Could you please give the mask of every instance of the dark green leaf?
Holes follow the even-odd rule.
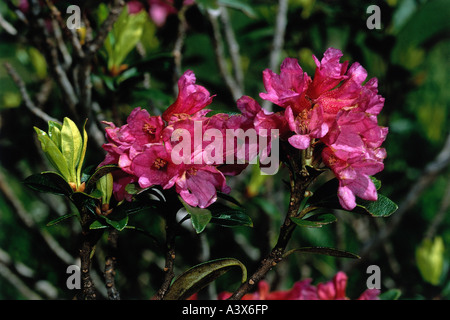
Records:
[[[245,226],[252,227],[253,223],[251,219],[245,212],[243,209],[234,209],[220,203],[214,203],[208,207],[212,215],[211,222],[219,225],[226,226]]]
[[[103,176],[114,171],[119,169],[120,168],[116,165],[105,165],[95,170],[95,171],[89,178],[86,183],[85,191],[88,193],[92,192],[93,190],[96,186],[96,182]]]
[[[104,218],[106,222],[114,228],[119,231],[121,231],[127,226],[129,218],[126,216],[123,218],[119,220],[113,220],[108,217],[102,216],[100,216]]]
[[[32,189],[41,192],[50,193],[60,195],[70,196],[74,192],[70,186],[63,177],[59,174],[55,172],[43,172],[41,173],[30,176],[24,180],[25,184]]]
[[[206,226],[210,221],[212,217],[211,211],[210,210],[205,208],[206,209],[195,207],[193,207],[189,205],[180,197],[179,198],[184,207],[191,217],[191,221],[193,226],[197,233],[201,233],[205,228]]]
[[[218,199],[219,198],[220,198],[230,202],[238,206],[242,206],[239,202],[239,201],[235,199],[235,198],[228,194],[220,192],[217,192]]]
[[[176,279],[168,290],[163,300],[184,300],[200,290],[234,267],[240,267],[242,272],[242,284],[247,280],[247,272],[246,268],[239,260],[232,258],[224,258],[206,262],[193,267],[187,270]]]
[[[379,296],[380,300],[396,300],[400,297],[401,293],[402,292],[398,289],[393,289],[389,290],[380,294]]]
[[[55,225],[61,222],[62,221],[77,215],[76,213],[70,213],[65,215],[64,215],[55,219],[51,221],[46,224],[47,227]]]
[[[312,253],[325,255],[344,258],[360,259],[360,257],[359,256],[349,252],[337,249],[325,247],[301,247],[303,248],[299,248],[291,250],[287,252],[282,256],[284,257],[288,256],[291,254],[295,252],[306,253]]]
[[[398,208],[397,204],[396,204],[391,200],[384,195],[378,194],[378,199],[375,201],[370,201],[358,199],[357,203],[357,207],[353,210],[354,212],[367,213],[375,217],[387,217],[394,213]]]
[[[324,225],[332,223],[336,221],[336,217],[332,214],[328,213],[323,213],[325,214],[320,214],[314,215],[309,218],[305,219],[302,218],[292,217],[290,219],[299,226],[306,227],[315,227],[313,228],[321,227]]]
[[[92,229],[101,229],[108,228],[108,226],[105,221],[103,224],[102,221],[98,220],[95,220],[90,226],[89,228]]]

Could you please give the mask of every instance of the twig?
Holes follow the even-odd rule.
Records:
[[[29,96],[24,82],[16,71],[9,63],[5,62],[4,66],[10,76],[15,83],[19,90],[24,101],[26,107],[36,116],[46,122],[51,121],[59,122],[58,120],[50,116],[36,106]]]
[[[437,213],[433,219],[426,232],[425,233],[425,238],[433,238],[439,226],[443,221],[449,208],[450,208],[450,179],[447,183],[447,185],[443,195],[441,204]]]
[[[172,53],[174,58],[175,71],[174,76],[174,91],[176,95],[177,89],[177,81],[182,74],[182,68],[181,64],[182,58],[182,50],[184,43],[187,28],[187,24],[186,20],[185,13],[188,7],[184,5],[179,12],[178,15],[179,22],[177,38],[176,39]]]
[[[217,18],[220,14],[220,8],[216,10],[210,9],[207,10],[207,14],[213,30],[213,42],[215,54],[219,69],[221,75],[230,91],[232,95],[234,100],[239,99],[242,95],[242,91],[236,80],[232,76],[228,69],[224,51],[223,40],[220,30],[219,22]]]
[[[287,246],[296,227],[296,224],[292,222],[290,218],[295,217],[299,217],[299,210],[306,190],[309,184],[317,177],[317,173],[311,173],[307,176],[303,175],[297,176],[301,171],[297,161],[291,161],[292,167],[290,174],[291,193],[288,211],[284,222],[280,229],[279,237],[276,244],[267,257],[261,263],[258,269],[250,276],[248,280],[239,287],[228,300],[239,300],[247,293],[274,267],[283,259],[284,253]]]
[[[4,19],[2,14],[0,12],[0,25],[5,31],[11,35],[16,36],[18,32],[17,31],[14,27],[14,26],[9,23],[9,22]]]
[[[66,27],[64,20],[63,20],[60,12],[57,8],[52,2],[51,0],[46,0],[46,5],[50,8],[51,12],[52,18],[57,21],[61,29],[65,30],[69,37],[70,37],[72,45],[74,49],[75,54],[80,58],[84,58],[84,52],[76,32],[74,29],[70,29]]]
[[[422,194],[436,179],[442,171],[450,165],[450,134],[449,132],[445,144],[436,158],[427,165],[419,179],[412,186],[402,203],[399,204],[399,208],[393,215],[388,224],[378,232],[378,234],[365,244],[360,253],[361,260],[351,262],[345,267],[345,271],[350,269],[365,258],[392,235],[400,224],[401,221],[405,215],[416,203]]]
[[[85,48],[85,52],[87,59],[95,55],[97,51],[101,48],[109,32],[112,28],[115,22],[121,13],[124,6],[125,2],[121,0],[115,0],[108,16],[101,26],[97,35],[93,40],[86,44]]]
[[[276,19],[275,27],[272,45],[272,49],[270,55],[269,65],[269,69],[274,70],[279,63],[280,56],[284,43],[285,32],[287,23],[288,0],[279,0],[278,5],[278,11]],[[266,110],[271,111],[272,109],[272,103],[264,99],[263,106]]]
[[[40,230],[30,215],[25,209],[20,201],[16,196],[6,179],[6,178],[0,170],[0,191],[5,195],[5,199],[7,202],[14,210],[20,220],[25,226],[28,229],[36,233],[50,249],[63,263],[68,265],[75,263],[75,259],[61,247],[55,239],[45,230]]]
[[[220,17],[223,24],[225,34],[225,38],[227,42],[229,47],[229,51],[234,72],[234,76],[238,86],[241,88],[241,91],[244,91],[244,78],[241,61],[240,52],[240,48],[235,36],[229,17],[227,8],[223,5],[219,5],[220,9]]]
[[[157,293],[154,298],[156,300],[163,300],[164,296],[169,288],[172,281],[175,275],[173,270],[174,266],[175,256],[175,238],[176,220],[166,221],[167,225],[166,226],[166,246],[167,248],[165,256],[165,265],[163,270],[165,274],[163,282]]]
[[[80,257],[81,261],[80,265],[81,273],[82,290],[79,295],[80,300],[93,300],[97,299],[97,291],[93,282],[90,274],[91,262],[91,258],[96,244],[100,238],[103,232],[102,230],[92,230],[89,228],[91,223],[93,222],[93,219],[87,208],[84,206],[79,208],[82,231],[82,241],[80,249]]]
[[[107,291],[107,295],[109,300],[120,300],[120,295],[115,285],[116,265],[116,256],[118,235],[118,231],[114,228],[110,233],[108,238],[108,242],[110,245],[111,256],[106,257],[104,274],[106,287]]]
[[[9,258],[4,251],[0,249],[0,275],[19,291],[22,295],[28,299],[33,300],[40,300],[43,298],[27,286],[17,274],[11,270],[14,266],[9,259]]]

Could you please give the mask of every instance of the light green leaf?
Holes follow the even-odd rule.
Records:
[[[66,161],[69,172],[69,182],[77,183],[76,174],[76,168],[78,164],[81,154],[83,144],[81,135],[75,123],[69,118],[65,117],[61,131],[61,150],[64,157]]]
[[[34,127],[41,145],[43,151],[50,162],[55,169],[63,176],[65,180],[69,182],[70,175],[68,166],[66,161],[62,153],[58,147],[48,135],[46,132],[36,127]]]
[[[206,262],[193,267],[187,270],[176,279],[168,290],[163,300],[184,300],[200,290],[234,267],[240,267],[242,272],[242,284],[247,280],[247,272],[246,268],[239,260],[232,258],[224,258]]]
[[[89,193],[93,191],[93,190],[96,186],[97,181],[103,176],[120,168],[116,165],[106,165],[96,169],[94,173],[90,176],[86,182],[85,191],[85,192]]]
[[[100,190],[103,204],[107,203],[109,204],[112,195],[113,189],[113,177],[111,173],[107,173],[98,180],[96,184],[97,184],[97,189]]]
[[[438,285],[440,282],[444,264],[444,251],[445,253],[444,243],[442,237],[437,237],[433,239],[425,238],[420,245],[416,250],[416,260],[417,266],[421,274],[423,279],[433,285]]]
[[[108,70],[118,69],[127,56],[135,47],[142,35],[145,21],[148,19],[148,15],[144,10],[136,14],[129,14],[127,9],[124,9],[115,23],[112,30],[109,34],[105,41],[105,46],[108,56]]]
[[[83,126],[83,143],[81,152],[79,160],[77,166],[77,185],[80,185],[81,183],[82,169],[84,162],[87,146],[88,136],[86,130],[87,118]]]
[[[60,150],[61,148],[61,131],[62,125],[59,123],[52,121],[48,121],[48,125],[49,129],[48,130],[48,134],[51,139]]]

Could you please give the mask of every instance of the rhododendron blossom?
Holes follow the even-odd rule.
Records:
[[[253,124],[255,116],[262,108],[258,105],[254,105],[252,110],[244,108],[239,104],[244,113],[230,115],[221,113],[210,116],[206,116],[211,110],[205,109],[212,101],[213,97],[203,86],[196,84],[196,78],[193,72],[188,69],[178,81],[179,94],[174,103],[167,108],[161,116],[152,116],[143,108],[135,108],[128,117],[125,125],[118,127],[107,121],[106,135],[108,142],[102,147],[108,152],[104,160],[100,165],[117,164],[123,172],[114,172],[114,193],[118,201],[125,199],[130,200],[131,196],[126,193],[126,184],[137,182],[142,189],[157,186],[167,189],[174,187],[177,192],[188,205],[205,208],[217,200],[217,191],[228,193],[231,189],[227,186],[225,175],[237,175],[250,163],[256,163],[256,158],[260,150],[265,164],[273,164],[276,169],[279,162],[277,152],[269,153],[270,147],[266,138],[277,138],[278,128],[268,133],[266,128],[259,129],[262,135],[258,136]]]
[[[319,283],[315,286],[311,284],[312,279],[306,279],[295,283],[291,289],[286,290],[270,291],[270,286],[268,282],[262,279],[258,284],[258,287],[256,291],[252,293],[248,293],[243,296],[241,300],[350,300],[346,292],[348,276],[344,272],[340,271],[330,281],[323,283]],[[379,300],[380,290],[376,289],[367,289],[355,300]],[[233,294],[225,291],[218,294],[218,300],[226,300]],[[193,295],[190,299],[193,300],[197,299],[197,295]]]
[[[270,70],[263,71],[263,81],[267,93],[260,93],[260,97],[285,109],[269,116],[273,118],[272,125],[278,128],[289,128],[291,132],[283,133],[281,137],[287,140],[293,147],[303,150],[320,145],[324,146],[322,153],[323,163],[332,169],[339,181],[338,198],[343,209],[352,210],[356,205],[356,196],[368,200],[377,200],[376,188],[369,177],[383,170],[383,161],[387,154],[381,146],[386,137],[388,129],[377,125],[377,116],[384,104],[384,98],[377,94],[377,80],[374,78],[363,84],[367,76],[367,72],[357,61],[348,68],[348,62],[340,63],[342,53],[339,49],[329,48],[320,62],[314,55],[313,58],[317,66],[313,80],[301,68],[296,59],[286,58],[281,65],[279,76]],[[255,123],[255,127],[259,127],[261,122]]]

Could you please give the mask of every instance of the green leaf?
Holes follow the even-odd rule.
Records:
[[[389,290],[380,294],[379,297],[380,300],[397,300],[401,295],[401,290],[397,289],[392,289],[390,290]]]
[[[306,253],[310,253],[326,255],[331,256],[344,258],[361,259],[358,255],[345,251],[337,249],[325,247],[303,247],[301,248],[293,249],[287,252],[282,257],[286,257],[295,252]]]
[[[239,210],[230,209],[230,210],[219,212],[213,212],[212,214],[211,223],[217,224],[222,226],[229,227],[240,226],[253,227],[253,222],[249,216],[243,211]]]
[[[77,167],[81,154],[83,144],[81,135],[79,130],[74,122],[70,118],[65,117],[61,131],[61,151],[66,162],[69,172],[69,182],[77,183],[76,167]]]
[[[253,227],[253,223],[250,217],[246,213],[243,208],[232,208],[224,204],[217,202],[215,202],[208,207],[212,215],[211,222],[222,226],[230,226],[228,227],[237,226],[244,226]]]
[[[114,228],[119,231],[121,231],[127,226],[129,218],[128,215],[123,218],[119,220],[113,220],[108,218],[109,216],[108,217],[102,216],[101,217],[105,219],[106,222]]]
[[[55,172],[41,172],[43,173],[31,175],[24,180],[24,184],[25,184],[32,189],[40,192],[49,193],[60,195],[70,196],[74,192],[70,186],[64,178],[59,174]]]
[[[86,183],[85,190],[88,193],[92,192],[92,191],[96,186],[96,182],[103,176],[107,174],[116,170],[121,169],[116,165],[106,165],[96,169],[94,173],[90,176]]]
[[[108,225],[106,223],[102,223],[100,220],[96,220],[88,227],[91,229],[101,229],[108,228]]]
[[[81,183],[82,169],[84,162],[87,146],[88,136],[86,130],[87,118],[83,126],[83,143],[79,160],[77,166],[77,171],[76,176],[77,174],[77,179],[79,179],[79,181],[77,181],[77,185],[80,185]]]
[[[306,219],[294,217],[292,217],[289,219],[299,226],[304,227],[315,227],[313,228],[321,227],[324,225],[332,223],[336,221],[336,217],[332,214],[328,213],[324,213],[322,214],[318,214]]]
[[[51,139],[60,150],[61,148],[61,130],[62,126],[60,123],[53,121],[48,121],[48,125],[49,129],[48,130],[48,134]]]
[[[34,126],[38,138],[41,143],[42,149],[48,159],[54,168],[63,176],[65,180],[69,181],[70,175],[68,166],[66,161],[62,153],[58,147],[48,135],[46,132]]]
[[[111,173],[107,173],[98,180],[97,181],[96,185],[98,190],[101,192],[102,196],[102,203],[105,204],[109,204],[112,195],[113,189],[113,177]]]
[[[375,201],[370,201],[359,199],[357,199],[357,207],[352,211],[360,213],[367,213],[375,217],[387,217],[393,214],[398,208],[397,204],[396,204],[391,200],[384,195],[378,194],[378,199]]]
[[[46,224],[47,227],[55,225],[67,219],[77,215],[76,213],[71,213],[64,215],[55,219],[51,221]]]
[[[206,226],[210,221],[212,217],[212,214],[210,210],[205,208],[206,209],[195,207],[193,207],[188,204],[180,197],[178,197],[186,210],[191,217],[191,221],[193,226],[197,233],[201,233],[205,228]]]
[[[251,18],[256,18],[256,13],[250,5],[241,0],[219,0],[218,2],[221,4],[241,11]]]
[[[127,56],[134,48],[142,36],[144,24],[148,16],[145,11],[135,14],[129,14],[127,9],[124,9],[115,23],[112,30],[106,39],[104,45],[108,55],[108,70],[118,69]]]
[[[188,298],[193,294],[197,292],[209,284],[234,267],[240,267],[242,272],[242,284],[247,280],[247,272],[246,268],[239,260],[232,258],[224,258],[206,262],[193,267],[187,270],[176,279],[168,290],[163,300],[184,300]]]
[[[445,253],[444,241],[443,241],[442,237],[438,236],[433,239],[427,238],[423,239],[422,243],[417,247],[415,255],[416,261],[417,266],[423,279],[427,282],[435,286],[439,285],[444,267]]]

